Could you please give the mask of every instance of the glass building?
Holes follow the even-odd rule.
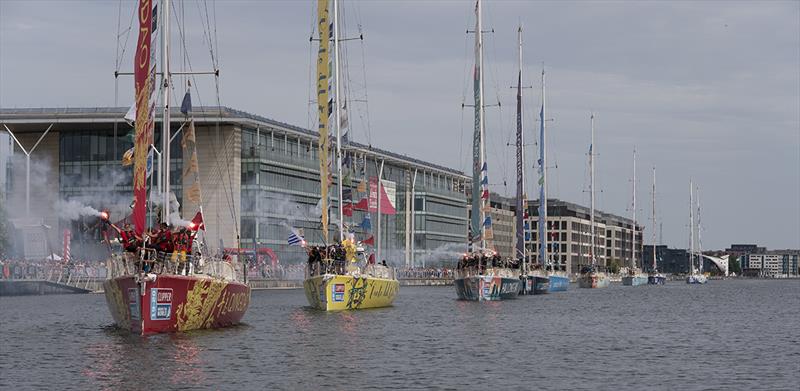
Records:
[[[317,132],[225,107],[204,107],[194,109],[193,118],[196,131],[202,196],[202,206],[183,201],[182,192],[184,159],[181,146],[181,129],[188,124],[177,110],[172,114],[171,169],[171,188],[180,204],[183,218],[190,219],[201,206],[207,228],[205,240],[212,248],[267,248],[280,262],[293,263],[306,259],[304,250],[288,245],[287,238],[293,229],[302,234],[310,244],[322,244],[323,238],[319,216],[320,185]],[[114,217],[129,214],[132,197],[131,169],[120,164],[124,152],[131,148],[133,127],[122,119],[128,108],[78,108],[74,109],[0,109],[0,123],[7,125],[28,150],[52,123],[52,128],[31,156],[38,177],[32,175],[31,192],[36,194],[31,216],[16,208],[13,217],[35,220],[56,228],[49,231],[50,247],[61,249],[64,229],[71,230],[73,257],[102,258],[105,252],[96,218],[90,215],[70,216],[63,209],[64,202],[71,200],[96,209],[109,209]],[[467,227],[467,202],[464,192],[470,179],[461,172],[362,144],[351,142],[343,145],[344,163],[342,181],[346,200],[352,200],[343,224],[359,240],[373,239],[382,246],[381,257],[396,265],[418,265],[451,261],[466,247]],[[8,197],[10,206],[24,203],[25,179],[23,166],[9,164]],[[338,238],[338,178],[333,174],[331,181],[329,240]],[[377,180],[382,165],[380,232],[378,237],[378,214],[375,209]],[[153,145],[160,150],[160,121],[157,117]],[[155,168],[148,188],[157,189],[160,172]],[[150,211],[148,221],[153,222],[155,213]],[[14,144],[11,151],[23,155]]]

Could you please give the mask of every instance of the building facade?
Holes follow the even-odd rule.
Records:
[[[590,209],[580,205],[556,199],[548,199],[547,231],[550,235],[548,244],[551,260],[569,273],[578,273],[581,266],[591,264],[591,229]],[[641,267],[642,257],[642,225],[634,224],[631,219],[595,210],[596,256],[598,265],[605,267],[616,265],[620,267],[630,266],[633,260],[632,255],[635,254],[636,265]],[[539,239],[538,232],[539,200],[528,201],[528,217],[526,223],[527,229],[525,234],[528,262],[539,263]],[[635,236],[635,247],[632,241]]]
[[[800,272],[798,264],[798,259],[800,256],[800,250],[775,250],[771,251],[765,251],[759,254],[752,253],[741,255],[739,258],[743,272],[749,275],[755,275],[763,277],[797,277]]]
[[[195,108],[193,115],[197,143],[206,243],[213,248],[268,248],[280,262],[299,262],[306,258],[301,248],[288,246],[287,238],[293,228],[302,233],[310,244],[321,244],[323,240],[318,208],[320,188],[317,132],[225,107]],[[95,108],[91,109],[0,109],[0,123],[8,126],[27,150],[34,145],[45,130],[52,125],[32,156],[31,213],[18,207],[25,204],[25,173],[18,163],[11,166],[7,205],[14,205],[12,217],[29,225],[43,224],[53,228],[48,233],[50,247],[61,249],[63,229],[72,231],[72,256],[103,257],[103,247],[96,217],[84,214],[76,216],[64,212],[71,201],[100,210],[108,208],[115,220],[129,214],[132,196],[131,169],[120,164],[124,152],[131,148],[133,127],[122,119],[128,108]],[[432,261],[450,261],[451,253],[466,248],[467,226],[467,203],[463,192],[469,179],[461,172],[357,143],[343,145],[345,160],[342,181],[346,201],[344,226],[360,240],[372,239],[383,248],[381,256],[394,265],[419,265]],[[172,115],[171,168],[171,188],[180,204],[183,217],[189,219],[202,206],[183,201],[183,168],[186,163],[181,148],[181,127],[186,126],[183,115],[176,110]],[[331,191],[329,240],[338,239],[338,192]],[[158,190],[159,166],[155,163],[149,187]],[[160,121],[157,117],[153,146],[160,146]],[[380,198],[377,193],[379,172],[382,176]],[[382,201],[380,218],[376,206],[378,197]],[[156,214],[154,209],[147,215],[152,224]],[[18,146],[12,145],[12,153],[21,154]],[[333,190],[340,179],[333,175]]]

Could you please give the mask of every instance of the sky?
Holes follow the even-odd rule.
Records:
[[[517,26],[523,24],[523,49],[524,105],[528,192],[535,199],[535,170],[542,67],[546,70],[550,196],[588,205],[590,113],[595,113],[595,134],[597,209],[631,217],[633,153],[637,149],[637,220],[644,225],[646,242],[650,243],[652,167],[657,169],[656,215],[663,229],[663,243],[680,249],[688,246],[689,180],[700,188],[703,249],[724,249],[732,243],[754,243],[771,248],[800,248],[800,1],[485,1],[484,10],[485,71],[485,94],[486,110],[487,151],[492,191],[511,196],[514,192],[514,118],[517,71]],[[474,3],[463,1],[377,1],[342,1],[344,38],[365,37],[343,44],[352,139],[463,171],[470,170],[472,118],[470,82],[473,56]],[[115,87],[114,70],[130,71],[136,36],[128,32],[136,1],[30,1],[0,0],[0,108],[126,106],[132,102],[132,79],[121,77]],[[216,55],[221,73],[219,95],[220,104],[300,126],[312,128],[316,120],[309,112],[316,47],[309,39],[314,27],[315,2],[307,1],[174,1],[173,68],[184,69],[184,53],[194,71],[212,69],[211,52]],[[217,95],[212,79],[196,77],[194,103],[216,105]]]

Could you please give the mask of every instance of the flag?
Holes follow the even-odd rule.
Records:
[[[362,180],[357,186],[357,191],[360,192],[366,192],[367,187],[366,186],[366,181]]]
[[[190,228],[192,231],[205,230],[204,222],[202,214],[199,210],[191,221]]]
[[[132,126],[135,121],[136,115],[136,103],[135,103],[131,105],[131,106],[124,116],[124,120],[130,125]]]
[[[122,159],[121,162],[122,166],[129,166],[133,164],[134,163],[133,159],[134,155],[134,146],[123,153]]]
[[[361,242],[364,245],[374,245],[374,236],[370,236],[370,237]]]
[[[182,175],[184,190],[184,195],[188,200],[197,205],[201,204],[201,193],[199,177],[199,165],[196,145],[195,130],[193,119],[184,130],[181,143],[183,148],[184,168]]]
[[[370,231],[371,229],[371,219],[369,214],[365,214],[365,215],[360,225],[362,229],[363,229],[366,231]]]
[[[187,87],[187,90],[184,96],[182,101],[180,110],[183,114],[188,116],[188,115],[192,110],[192,105],[191,100],[190,91]]]
[[[302,245],[304,242],[304,238],[300,234],[295,228],[291,228],[291,231],[289,235],[287,241],[290,246],[299,245],[303,246]]]
[[[343,207],[342,211],[343,215],[348,217],[352,217],[353,213],[353,205],[351,202],[347,202],[343,204]]]
[[[153,162],[154,152],[152,148],[150,148],[149,151],[147,161],[146,170],[146,174],[148,178],[149,178],[153,171]]]
[[[342,191],[342,198],[344,202],[352,201],[352,189],[348,188],[343,188]]]

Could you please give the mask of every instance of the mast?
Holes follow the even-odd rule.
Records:
[[[652,200],[652,215],[653,227],[652,232],[653,254],[653,273],[655,273],[657,269],[656,256],[656,221],[656,206],[655,202],[656,190],[656,170],[654,165],[652,172],[653,172]]]
[[[480,249],[486,248],[486,225],[487,221],[485,207],[488,201],[488,184],[487,165],[485,160],[484,135],[483,74],[482,70],[483,64],[482,29],[481,8],[481,0],[477,0],[475,11],[476,15],[475,40],[475,63],[473,75],[474,111],[473,156],[472,191],[470,228],[470,246],[474,248],[472,244],[480,237]]]
[[[485,179],[486,192],[488,192],[488,167],[486,167],[485,144],[484,107],[483,103],[484,91],[483,68],[483,51],[482,28],[482,11],[481,0],[477,0],[477,16],[476,43],[478,47],[477,74],[479,95],[477,104],[475,110],[477,110],[479,119],[480,144],[480,168],[483,173],[482,183]],[[482,250],[486,248],[486,207],[488,203],[488,196],[484,199],[482,190],[480,201],[481,246]]]
[[[521,83],[522,79],[522,26],[518,26],[518,61],[519,69],[517,91],[517,111],[516,118],[517,122],[516,137],[517,178],[516,201],[516,258],[522,257],[522,269],[524,274],[526,272],[527,260],[525,249],[524,223],[525,199],[525,175],[524,170],[525,166],[524,147],[523,119],[522,110],[522,87]]]
[[[631,267],[634,268],[636,267],[636,259],[635,255],[636,243],[636,191],[636,151],[634,147],[633,154],[633,162],[632,197],[632,217],[633,225],[632,223],[631,258]]]
[[[170,204],[170,118],[170,64],[169,45],[170,31],[169,33],[170,4],[170,0],[163,0],[161,17],[162,23],[162,78],[163,82],[162,87],[163,112],[162,125],[162,153],[163,157],[162,162],[163,189],[162,222],[169,224]]]
[[[539,219],[538,223],[539,227],[540,257],[540,264],[546,269],[548,262],[548,254],[547,250],[548,246],[547,215],[547,180],[546,135],[545,112],[546,108],[545,85],[545,72],[542,68],[541,80],[542,86],[542,105],[540,113],[540,138],[539,142],[540,154],[539,170],[541,175],[539,180],[540,188],[540,192]]]
[[[700,194],[700,190],[698,185],[696,189],[697,219],[697,225],[696,223],[697,231],[698,265],[699,273],[702,274],[703,272],[703,258],[702,251],[701,228],[701,221]]]
[[[593,151],[594,137],[594,114],[592,113],[590,117],[591,127],[591,142],[589,152],[590,180],[590,235],[591,241],[590,250],[591,262],[592,266],[596,266],[596,254],[595,247],[596,243],[595,236],[595,218],[594,214],[595,204],[594,184],[595,180],[594,171]]]
[[[338,194],[338,205],[339,217],[338,221],[339,235],[339,243],[343,242],[344,238],[344,228],[343,221],[344,217],[343,210],[343,187],[341,145],[341,115],[340,92],[340,54],[339,47],[340,39],[338,17],[339,17],[338,4],[338,0],[333,0],[334,10],[334,32],[333,36],[334,44],[334,57],[335,97],[334,99],[336,118],[335,124],[336,128],[336,154]],[[378,216],[380,219],[380,211],[378,211]]]
[[[320,179],[320,191],[321,227],[323,243],[326,247],[329,243],[328,217],[329,207],[329,161],[328,157],[330,147],[329,132],[329,89],[330,83],[329,64],[330,24],[329,19],[328,0],[318,0],[317,9],[318,14],[317,18],[319,37],[319,45],[317,63],[317,87],[318,123],[318,152]]]
[[[692,187],[694,187],[690,179],[690,184],[689,188],[690,192],[689,205],[689,244],[688,259],[689,269],[688,271],[690,275],[693,274],[693,214],[693,210],[692,212],[693,204]]]

